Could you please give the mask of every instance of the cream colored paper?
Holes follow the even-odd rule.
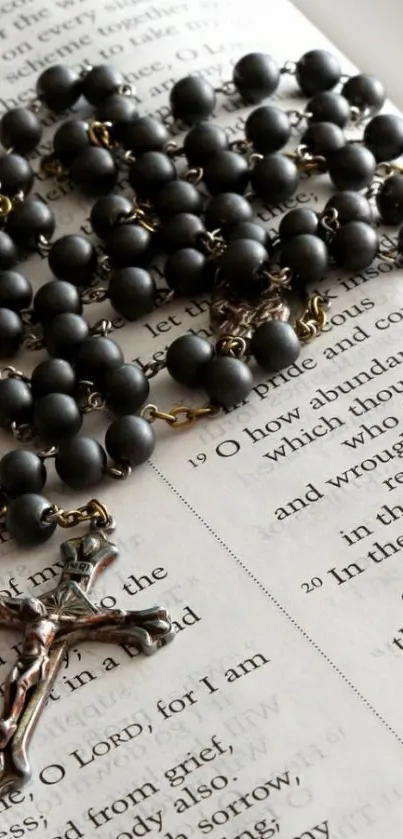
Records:
[[[335,274],[322,285],[334,295],[329,332],[306,349],[293,369],[273,378],[256,369],[255,388],[245,405],[182,434],[158,426],[158,445],[151,463],[137,470],[129,481],[105,484],[97,492],[116,518],[120,561],[100,582],[94,596],[105,605],[136,609],[160,602],[170,609],[179,631],[175,643],[152,658],[132,657],[128,650],[94,644],[72,650],[31,747],[34,776],[31,786],[0,803],[0,839],[32,836],[39,839],[130,839],[135,836],[228,839],[345,839],[400,835],[403,814],[401,685],[403,676],[403,640],[402,507],[386,512],[401,501],[403,355],[402,350],[403,291],[401,273],[381,264],[354,279]],[[2,98],[5,104],[30,100],[38,71],[53,63],[114,62],[137,87],[140,112],[162,112],[173,80],[199,69],[216,84],[231,77],[231,62],[249,50],[267,50],[282,62],[328,42],[290,4],[249,2],[102,2],[59,0],[53,4],[12,0],[2,3]],[[207,307],[200,301],[183,301],[115,333],[129,359],[149,360],[185,331],[208,332]],[[60,533],[44,549],[22,552],[9,541],[2,544],[1,590],[43,592],[55,579]],[[36,188],[55,207],[60,231],[88,231],[88,204],[81,198],[64,196],[65,186],[39,179]],[[321,207],[332,189],[326,177],[301,181],[297,197],[287,205]],[[152,400],[165,408],[189,398],[163,373],[152,382]],[[220,97],[216,118],[239,138],[247,109],[232,110],[231,100]],[[68,507],[85,502],[89,496],[68,492],[51,472],[46,496]],[[50,278],[46,262],[31,258],[22,269],[39,284]],[[1,634],[2,679],[14,658],[15,636]],[[282,107],[301,107],[291,78],[284,78],[280,91]],[[83,429],[103,438],[107,419],[97,414]],[[105,304],[85,309],[91,323],[111,310]],[[277,229],[279,210],[260,211],[269,229]],[[18,363],[26,372],[43,357],[33,353]],[[203,394],[190,394],[194,404],[201,404]],[[2,436],[4,451],[11,441]]]

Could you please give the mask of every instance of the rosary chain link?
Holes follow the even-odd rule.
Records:
[[[182,156],[184,153],[184,147],[180,145],[174,140],[170,140],[163,146],[163,152],[169,157],[174,158]]]
[[[127,321],[122,317],[117,317],[112,319],[103,318],[98,321],[90,328],[90,332],[92,336],[106,337],[112,332],[123,327]]]
[[[53,153],[51,153],[42,157],[40,161],[40,167],[43,173],[47,176],[56,178],[57,181],[63,181],[69,179],[69,173],[66,167],[63,166],[61,162],[57,159]]]
[[[90,304],[103,302],[109,298],[109,293],[108,288],[104,287],[100,287],[96,288],[90,286],[82,290],[80,295],[81,301],[84,305],[90,305]]]
[[[333,234],[340,228],[339,215],[338,210],[334,207],[330,207],[323,210],[319,215],[319,222],[322,227],[329,233]]]
[[[191,167],[182,174],[181,177],[184,180],[196,186],[203,180],[204,175],[204,171],[202,167]]]
[[[315,295],[308,299],[306,308],[301,317],[296,320],[295,325],[295,330],[300,341],[303,344],[309,343],[317,337],[323,330],[327,323],[327,311],[329,307],[329,302],[324,298],[319,295]]]
[[[28,443],[32,441],[35,437],[35,431],[33,427],[28,423],[23,423],[19,424],[15,421],[11,423],[10,429],[13,435],[18,442],[24,443]]]
[[[13,208],[13,204],[10,198],[6,195],[0,193],[0,218],[5,218],[11,213]]]
[[[399,263],[400,252],[397,247],[392,247],[383,251],[381,248],[378,249],[377,254],[378,258],[382,261],[390,264],[394,266]]]
[[[25,382],[29,382],[29,378],[21,371],[10,365],[8,365],[0,370],[0,379],[18,379]]]
[[[145,229],[149,232],[154,233],[158,231],[160,226],[158,222],[151,214],[151,206],[145,203],[142,207],[138,203],[134,203],[132,209],[128,215],[121,215],[120,221],[122,224],[135,222]]]
[[[327,171],[327,163],[326,158],[321,155],[315,155],[309,152],[306,146],[303,145],[299,145],[294,152],[285,153],[286,158],[293,160],[299,171],[308,176],[316,174],[321,174]]]
[[[116,480],[126,480],[131,475],[132,471],[131,466],[127,463],[118,464],[110,465],[106,470],[106,474],[115,479]]]
[[[0,531],[2,530],[5,523],[6,516],[7,512],[7,502],[8,500],[4,493],[3,494],[0,490]]]
[[[246,356],[248,348],[248,342],[244,337],[227,334],[223,334],[218,339],[215,346],[216,352],[220,355],[231,356],[229,357],[240,358]]]
[[[271,286],[263,296],[260,303],[254,305],[232,301],[227,298],[225,288],[218,286],[212,300],[210,308],[210,316],[211,324],[219,333],[218,341],[223,335],[229,335],[234,338],[240,338],[250,339],[255,329],[260,325],[270,319],[289,320],[289,310],[282,298],[279,289],[287,288],[291,277],[290,269],[282,269],[277,274],[273,273],[267,274],[271,281]]]
[[[25,196],[23,192],[19,191],[11,198],[4,194],[0,193],[0,218],[7,218],[17,205],[23,201]],[[10,150],[6,153],[9,154]],[[0,190],[1,188],[1,182],[0,184]]]
[[[295,75],[296,73],[297,68],[297,64],[295,61],[291,60],[287,60],[280,69],[280,74],[283,75],[287,74],[290,75]]]
[[[112,140],[110,131],[113,126],[111,122],[107,121],[103,122],[94,119],[88,126],[88,136],[92,144],[110,150],[114,148],[114,144]]]
[[[218,259],[222,256],[226,249],[227,245],[223,236],[220,227],[212,231],[204,231],[200,233],[199,239],[200,243],[204,246],[208,254],[213,257]]]
[[[82,523],[89,522],[94,526],[100,528],[110,527],[112,521],[111,517],[105,505],[97,499],[91,499],[88,503],[83,506],[73,510],[65,510],[56,504],[52,505],[49,510],[45,512],[44,519],[49,522],[55,521],[61,528],[72,528]]]
[[[28,332],[24,337],[21,344],[22,348],[28,351],[37,351],[44,348],[45,344],[44,339],[33,332]]]
[[[163,360],[158,360],[148,362],[142,369],[145,376],[149,380],[153,378],[161,371],[166,368],[166,360],[162,359]]]
[[[232,80],[226,80],[222,82],[221,81],[220,85],[215,88],[215,93],[221,93],[226,96],[233,96],[236,92],[236,86]]]
[[[81,413],[85,414],[103,410],[106,405],[106,401],[102,393],[96,390],[93,381],[81,380],[79,383],[79,388],[82,395],[82,401],[80,401],[79,406]]]
[[[194,425],[198,419],[208,416],[216,416],[221,410],[219,406],[211,404],[197,408],[182,405],[171,408],[168,412],[160,410],[156,405],[149,403],[141,410],[141,416],[150,423],[154,422],[155,420],[159,419],[165,422],[172,428],[176,430],[184,430]]]

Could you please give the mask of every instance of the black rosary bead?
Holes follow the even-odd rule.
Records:
[[[131,466],[137,466],[148,460],[154,450],[156,441],[155,433],[150,423],[140,416],[126,415],[116,419],[109,427],[105,439],[105,447],[110,457],[118,463],[127,463]]]
[[[241,221],[231,227],[227,235],[227,241],[231,242],[238,239],[251,239],[261,244],[269,254],[272,248],[272,244],[269,233],[262,225],[256,222],[248,221]]]
[[[0,307],[12,310],[16,312],[20,312],[24,309],[29,308],[32,298],[32,288],[31,284],[27,278],[16,271],[9,270],[0,272]]]
[[[100,238],[105,240],[124,219],[129,217],[133,209],[131,201],[125,196],[117,193],[114,193],[107,196],[103,196],[96,201],[91,210],[90,221],[94,233]]]
[[[108,130],[112,140],[115,142],[120,142],[124,136],[125,129],[137,119],[138,115],[135,101],[127,96],[117,93],[112,93],[103,100],[96,113],[96,119],[102,122],[108,122],[113,123]]]
[[[12,197],[20,193],[24,195],[28,194],[32,187],[34,179],[34,173],[29,163],[25,158],[15,154],[5,154],[0,159],[0,181],[2,194]]]
[[[309,115],[309,122],[330,122],[342,128],[346,126],[349,121],[351,116],[350,109],[350,104],[344,96],[327,90],[318,93],[310,99],[306,107],[306,111]]]
[[[209,192],[214,195],[221,193],[226,193],[231,192],[240,194],[244,192],[249,181],[249,167],[245,158],[233,151],[221,151],[210,157],[207,162],[204,168],[203,177],[204,182]]]
[[[99,484],[103,477],[107,466],[106,452],[95,439],[84,436],[75,436],[60,444],[55,458],[55,469],[62,481],[70,487],[77,490],[82,490]]]
[[[63,236],[53,243],[48,255],[48,260],[50,269],[57,279],[68,281],[77,286],[86,285],[90,283],[97,268],[97,253],[92,243],[86,237],[79,235],[69,234]]]
[[[372,208],[368,200],[361,194],[354,191],[342,190],[331,197],[327,202],[324,209],[324,215],[329,210],[337,210],[337,223],[341,226],[351,221],[361,221],[371,225],[373,221],[373,213]]]
[[[122,365],[124,361],[123,353],[119,345],[113,340],[107,337],[99,336],[88,336],[82,344],[76,359],[76,373],[78,378],[92,382],[98,387],[103,388],[106,377],[109,371]]]
[[[124,363],[119,367],[113,368],[107,375],[105,381],[105,391],[107,396],[108,404],[114,412],[120,415],[134,414],[140,409],[147,399],[149,395],[150,387],[149,382],[142,370],[137,364],[131,363]]]
[[[273,319],[262,324],[256,329],[252,337],[250,347],[251,351],[257,362],[262,368],[269,372],[276,372],[294,363],[297,359],[300,353],[300,343],[295,331],[290,323]]]
[[[17,204],[8,218],[7,225],[7,231],[17,244],[23,248],[35,250],[37,247],[39,238],[44,237],[47,241],[53,235],[55,228],[55,218],[53,212],[50,208],[43,200],[35,198],[27,198],[22,202]]]
[[[398,116],[390,114],[379,114],[371,119],[367,124],[364,131],[364,142],[367,147],[371,151],[378,162],[392,160],[400,156],[403,152],[403,119]]]
[[[17,498],[13,499],[7,508],[5,525],[8,532],[19,544],[31,547],[41,544],[51,537],[56,528],[56,520],[50,520],[46,518],[46,514],[50,512],[52,508],[50,502],[38,494],[32,493],[25,493]]]
[[[70,313],[76,315],[81,315],[83,307],[78,289],[71,283],[63,281],[55,280],[47,283],[40,287],[34,296],[33,309],[33,314],[35,321],[45,324],[58,315],[66,313]]]
[[[11,498],[15,498],[25,493],[40,493],[46,482],[47,475],[45,466],[41,458],[33,452],[22,450],[14,450],[5,454],[0,461],[0,485],[3,491]]]
[[[240,296],[250,299],[259,295],[268,283],[262,272],[268,261],[268,254],[262,244],[252,239],[237,239],[229,243],[219,263],[219,277],[223,282]]]
[[[135,320],[152,311],[154,308],[156,300],[156,287],[155,282],[150,273],[143,268],[139,267],[124,267],[113,272],[109,282],[109,298],[114,309],[127,320]]]
[[[154,202],[155,209],[160,217],[164,220],[169,219],[175,215],[181,213],[189,213],[195,215],[201,215],[203,208],[203,200],[201,195],[194,185],[184,180],[177,180],[169,182],[156,196]]]
[[[191,297],[211,290],[214,276],[214,265],[208,261],[203,253],[193,248],[181,248],[169,256],[165,264],[164,273],[166,282],[169,288],[173,290],[178,296]]]
[[[174,84],[170,94],[170,106],[175,120],[181,120],[188,125],[192,125],[208,118],[214,110],[216,103],[216,94],[211,84],[204,78],[190,75],[180,80]]]
[[[251,171],[251,184],[256,194],[264,201],[272,205],[279,203],[288,199],[294,194],[298,186],[299,180],[298,170],[293,161],[281,154],[277,153],[273,153],[262,158],[256,161]]]
[[[343,147],[346,143],[346,139],[342,129],[335,124],[330,122],[318,122],[310,125],[301,136],[301,144],[306,147],[311,154],[322,156],[326,158],[334,152]]]
[[[381,110],[386,98],[386,94],[383,84],[376,78],[367,74],[358,74],[348,79],[344,84],[341,91],[343,96],[347,99],[351,106],[358,108],[363,113],[374,114]]]
[[[152,235],[147,229],[136,223],[118,225],[106,239],[105,247],[105,251],[109,258],[110,263],[113,268],[122,268],[136,266],[147,266],[150,262],[153,255],[153,240]]]
[[[6,358],[10,357],[16,353],[19,347],[23,337],[24,331],[23,321],[18,313],[11,309],[2,307],[0,310],[0,358]]]
[[[336,187],[341,190],[361,190],[368,186],[374,176],[376,164],[373,154],[367,149],[354,144],[347,144],[333,153],[329,158],[328,162],[329,174]]]
[[[403,223],[403,176],[396,174],[390,176],[385,179],[376,195],[376,202],[378,210],[382,220],[386,224],[390,224],[397,225]]]
[[[376,255],[379,245],[379,237],[377,232],[369,225],[360,221],[351,221],[341,227],[336,232],[331,243],[331,251],[338,267],[350,270],[357,271],[363,270],[371,264]]]
[[[31,388],[34,399],[38,399],[46,395],[53,393],[62,393],[73,396],[76,389],[76,376],[73,368],[69,362],[64,359],[56,358],[50,358],[42,362],[34,368],[31,377]]]
[[[249,115],[245,124],[245,133],[246,137],[253,145],[256,152],[264,154],[275,152],[282,148],[289,141],[291,134],[291,127],[289,119],[286,112],[276,107],[270,106],[262,106],[252,111]]]
[[[50,110],[56,113],[60,113],[72,107],[77,101],[81,94],[82,88],[82,81],[79,74],[73,69],[66,65],[55,65],[45,70],[38,78],[36,89],[38,98],[42,100]]]
[[[279,85],[280,77],[280,72],[279,67],[275,60],[269,55],[262,53],[249,53],[241,58],[235,65],[233,71],[233,82],[238,92],[245,101],[249,103],[257,103],[272,95]]]
[[[14,242],[8,234],[4,231],[0,230],[0,270],[3,271],[13,268],[18,262],[18,253]]]
[[[170,253],[183,248],[197,248],[200,243],[202,235],[205,231],[205,227],[200,217],[189,213],[181,213],[174,216],[167,222],[162,231],[163,244],[166,251]]]
[[[119,91],[124,84],[124,79],[121,73],[112,66],[104,64],[95,66],[88,71],[83,80],[82,87],[82,92],[85,97],[93,106],[97,107],[101,105],[108,96]]]
[[[25,382],[16,378],[9,378],[5,379],[0,379],[0,427],[7,428],[14,422],[18,425],[22,424],[29,423],[32,417],[33,407],[33,400],[31,390]]]
[[[279,236],[282,244],[293,238],[302,234],[306,234],[317,235],[319,230],[319,219],[316,212],[308,208],[295,208],[284,215],[280,222],[279,229]]]
[[[206,122],[200,122],[192,128],[187,134],[184,140],[183,146],[186,157],[190,166],[201,167],[205,166],[210,157],[219,152],[228,150],[229,144],[228,136],[224,129],[219,126]]]
[[[55,157],[60,161],[63,166],[70,167],[73,161],[84,149],[88,148],[91,144],[88,132],[89,126],[88,122],[73,118],[63,122],[57,129],[53,137],[53,149]]]
[[[6,112],[2,117],[0,121],[0,140],[4,148],[8,149],[11,148],[18,154],[27,155],[34,150],[40,141],[42,136],[42,126],[40,121],[35,113],[31,109],[22,107],[15,107]]]
[[[109,192],[114,188],[117,177],[117,169],[113,157],[108,149],[95,146],[89,146],[81,151],[73,160],[70,171],[71,180],[85,194],[91,196],[101,195]]]
[[[101,104],[96,112],[96,119],[102,122],[111,122],[112,126],[109,130],[111,136],[114,141],[120,142],[124,134],[125,128],[133,123],[138,118],[136,102],[128,96],[124,96],[120,93],[111,93]]]
[[[87,338],[89,333],[88,326],[85,320],[76,313],[65,312],[58,315],[44,324],[44,338],[46,347],[49,354],[54,357],[69,360],[75,359],[82,345]]]
[[[143,154],[132,163],[129,170],[129,181],[136,194],[141,198],[148,198],[153,199],[158,192],[167,184],[177,178],[177,172],[173,162],[165,153],[154,151],[150,151]]]
[[[222,356],[216,356],[204,366],[202,376],[203,386],[209,398],[214,402],[226,407],[231,407],[241,403],[246,399],[253,387],[253,376],[248,366],[240,359]]]
[[[77,434],[81,427],[82,423],[82,416],[75,400],[70,395],[62,393],[49,393],[38,400],[35,405],[33,422],[36,430],[41,438],[47,443],[51,445],[55,445]]]
[[[291,268],[292,274],[292,283],[294,287],[304,286],[306,283],[317,282],[324,277],[328,268],[328,251],[325,242],[317,236],[306,233],[293,237],[284,243],[281,254],[281,262],[282,266]]]
[[[183,385],[188,387],[195,388],[202,386],[202,376],[205,365],[212,360],[214,354],[212,345],[205,339],[199,336],[186,334],[179,337],[169,346],[166,356],[166,364],[168,371],[173,379]]]
[[[130,124],[123,126],[121,134],[121,142],[124,148],[131,151],[136,158],[146,152],[153,151],[162,151],[169,139],[169,133],[164,123],[160,120],[152,116],[140,117]]]
[[[205,222],[207,230],[223,229],[226,233],[235,223],[252,220],[253,215],[253,211],[251,206],[247,199],[236,193],[229,192],[220,194],[211,198],[207,204],[205,212]]]
[[[306,94],[311,96],[322,91],[333,89],[340,79],[341,75],[341,68],[337,58],[330,53],[324,50],[316,49],[305,53],[296,65],[296,79],[302,91]]]

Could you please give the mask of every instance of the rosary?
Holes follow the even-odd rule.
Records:
[[[88,522],[89,531],[60,545],[63,565],[59,586],[39,597],[0,597],[0,621],[23,632],[22,650],[6,681],[0,731],[0,797],[22,785],[32,775],[26,751],[69,645],[88,639],[134,645],[148,655],[174,638],[174,631],[169,614],[162,606],[134,612],[99,608],[88,596],[97,577],[118,554],[108,537],[115,524],[104,504],[95,497],[78,509],[64,510],[41,495],[47,479],[46,460],[53,459],[57,475],[72,490],[92,489],[106,477],[124,480],[152,455],[156,442],[154,424],[158,419],[178,430],[244,402],[253,387],[253,363],[272,374],[296,362],[302,346],[318,336],[327,324],[328,301],[318,293],[310,296],[305,289],[324,279],[329,268],[363,271],[377,258],[399,266],[403,249],[403,227],[393,247],[382,249],[377,226],[403,224],[403,168],[393,161],[403,154],[403,118],[381,113],[386,96],[382,84],[371,75],[342,76],[338,60],[325,50],[313,50],[281,67],[269,56],[258,52],[245,55],[234,66],[232,79],[216,89],[200,75],[188,76],[175,83],[170,94],[171,116],[165,120],[138,115],[134,93],[117,70],[108,65],[86,66],[80,73],[62,64],[48,68],[37,79],[37,99],[29,106],[12,108],[0,118],[0,139],[5,151],[0,161],[0,357],[7,361],[0,374],[0,426],[25,445],[40,440],[37,452],[22,447],[9,451],[0,461],[0,518],[8,532],[23,546],[40,545],[59,527],[70,528]],[[177,297],[191,297],[209,294],[214,343],[190,333],[173,340],[162,360],[140,365],[125,362],[121,348],[108,334]],[[49,205],[29,195],[35,176],[29,160],[42,138],[41,112],[62,114],[83,98],[95,110],[90,119],[68,117],[54,131],[52,152],[41,159],[42,176],[53,177],[96,199],[90,214],[91,229],[103,244],[97,247],[84,235],[69,234],[54,240],[55,220]],[[295,195],[301,177],[327,177],[336,190],[320,213],[307,208],[292,209],[282,218],[276,239],[254,218],[253,204],[260,200],[266,206],[281,204]],[[205,401],[162,409],[149,401],[150,382],[164,370],[183,387],[206,393]],[[256,106],[245,120],[244,136],[232,141],[225,130],[209,121],[222,95]],[[18,260],[35,250],[47,259],[53,278],[33,294],[30,281],[16,269]],[[274,94],[285,74],[294,79],[297,89],[309,98],[305,109],[288,111],[262,102]],[[85,413],[106,408],[115,414],[103,442],[79,434]],[[29,377],[9,363],[20,349],[49,352]],[[89,325],[83,315],[83,306],[108,300],[115,314]],[[151,265],[159,257],[164,256],[165,287],[157,287]],[[123,170],[133,192],[133,198],[114,191]],[[347,140],[344,130],[347,125],[364,128],[361,139]],[[299,142],[294,151],[281,151],[296,134]],[[172,138],[187,127],[182,145]]]

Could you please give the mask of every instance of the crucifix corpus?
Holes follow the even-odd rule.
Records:
[[[64,565],[58,586],[39,597],[0,597],[0,622],[23,632],[21,651],[5,682],[3,715],[0,719],[0,798],[21,786],[31,778],[31,770],[28,758],[28,749],[33,734],[69,647],[83,641],[92,640],[132,645],[149,655],[173,639],[175,634],[168,612],[160,606],[140,611],[108,610],[99,608],[88,596],[96,579],[117,556],[118,551],[115,545],[107,539],[102,530],[95,530],[81,537],[73,538],[60,545]]]

